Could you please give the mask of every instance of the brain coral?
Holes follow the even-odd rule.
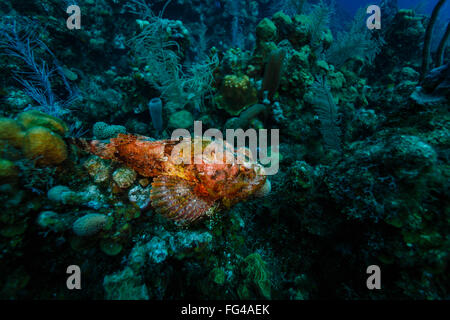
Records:
[[[44,127],[62,136],[64,136],[68,129],[67,125],[61,120],[57,118],[36,110],[29,110],[18,115],[17,122],[21,125],[26,129],[30,129],[30,128],[39,126]]]
[[[77,219],[74,223],[72,227],[75,234],[79,236],[90,236],[95,234],[102,230],[107,222],[107,215],[91,213]]]
[[[23,151],[26,157],[32,159],[36,159],[36,164],[44,166],[60,164],[62,162],[67,158],[67,148],[62,138],[45,127],[38,126],[30,129],[25,133],[23,144]]]
[[[120,125],[108,125],[107,123],[103,122],[96,122],[93,127],[93,132],[94,136],[98,139],[105,139],[112,138],[116,136],[120,133],[126,133],[126,128]]]
[[[21,147],[24,134],[23,129],[15,120],[9,118],[1,117],[0,120],[0,140],[6,141],[9,144],[15,147]]]

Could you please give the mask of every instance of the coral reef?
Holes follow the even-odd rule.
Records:
[[[248,299],[398,299],[449,299],[449,188],[450,174],[449,59],[447,23],[416,10],[396,7],[395,1],[382,1],[382,30],[367,30],[365,6],[352,19],[341,1],[267,0],[237,1],[164,0],[148,1],[78,0],[83,12],[82,29],[68,30],[61,0],[28,1],[10,0],[0,5],[0,299]],[[202,121],[203,129],[271,129],[279,129],[279,144],[257,145],[259,158],[248,157],[248,149],[225,145],[226,152],[247,154],[245,164],[212,164],[213,154],[203,155],[203,165],[179,163],[170,156],[175,147],[186,147],[191,158],[194,150],[187,142],[200,142],[203,151],[214,145],[213,138],[169,140],[173,129],[192,129],[194,121]],[[85,284],[83,290],[67,290],[64,277],[68,264],[79,264]],[[366,267],[380,265],[383,290],[366,290]],[[268,164],[260,161],[265,152],[280,166],[275,175],[263,176]],[[433,24],[441,42],[430,41]]]

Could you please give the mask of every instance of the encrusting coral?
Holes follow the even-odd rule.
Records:
[[[104,227],[107,222],[107,216],[100,214],[91,213],[83,216],[84,217],[79,218],[74,222],[73,226],[73,230],[76,235],[84,237],[93,235],[100,231]]]

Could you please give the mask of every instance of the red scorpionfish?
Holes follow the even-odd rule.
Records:
[[[264,196],[270,192],[270,182],[264,173],[264,168],[253,159],[245,148],[236,151],[226,142],[222,140],[221,148],[215,148],[217,141],[198,138],[178,140],[166,140],[154,141],[147,137],[128,134],[119,134],[117,138],[113,138],[108,142],[97,140],[71,139],[74,143],[86,151],[102,158],[117,161],[134,170],[140,175],[153,178],[151,193],[151,205],[159,213],[176,222],[176,224],[185,226],[229,207],[252,196]],[[246,161],[225,161],[227,156],[235,160],[238,155],[243,157]],[[202,152],[193,152],[200,149]],[[196,143],[199,147],[195,149]]]

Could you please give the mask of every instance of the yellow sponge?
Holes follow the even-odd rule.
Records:
[[[67,148],[62,138],[47,128],[41,126],[37,126],[26,131],[23,143],[23,151],[26,157],[33,159],[37,159],[36,164],[45,166],[50,165],[56,165],[64,161],[67,157]]]
[[[21,148],[24,135],[23,129],[19,123],[15,120],[8,118],[0,117],[0,140],[6,141],[9,144],[15,147]]]

